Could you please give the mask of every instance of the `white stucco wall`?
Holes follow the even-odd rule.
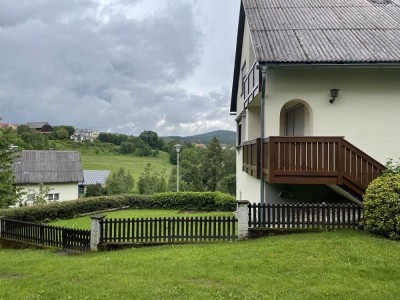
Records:
[[[61,184],[47,184],[43,185],[46,187],[50,187],[51,190],[48,192],[51,194],[59,193],[60,197],[58,201],[54,201],[54,202],[58,202],[74,200],[78,199],[78,184],[76,183],[63,183],[65,184],[59,183]],[[32,184],[28,185],[19,185],[18,187],[22,189],[23,192],[30,193],[35,192],[39,192],[39,185],[35,185]],[[23,201],[27,200],[27,195],[23,195]]]
[[[243,150],[237,150],[236,161],[236,187],[237,185],[236,194],[236,200],[247,200],[251,202],[260,202],[260,181],[253,177],[242,171],[242,156]]]
[[[310,123],[312,135],[317,136],[343,136],[351,143],[382,163],[386,162],[387,158],[400,158],[400,152],[400,69],[362,69],[337,68],[333,69],[270,69],[268,75],[268,89],[267,93],[265,126],[266,136],[276,136],[280,134],[280,111],[287,101],[299,99],[305,101],[311,109],[310,116]],[[333,104],[329,104],[330,94],[329,90],[333,88],[340,89],[338,97]]]

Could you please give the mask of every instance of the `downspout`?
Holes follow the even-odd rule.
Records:
[[[265,137],[265,113],[266,91],[266,81],[268,66],[265,64],[260,64],[256,67],[261,71],[261,83],[262,87],[261,102],[261,131],[260,155],[260,159],[259,166],[261,171],[260,178],[261,182],[260,183],[260,202],[261,204],[265,204],[264,192],[265,183],[264,178],[264,150],[263,141]]]

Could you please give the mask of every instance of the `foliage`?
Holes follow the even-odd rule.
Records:
[[[13,144],[17,145],[21,148],[27,150],[46,150],[53,146],[48,141],[47,136],[41,133],[31,129],[26,125],[20,125],[17,129],[17,135],[13,135]]]
[[[151,163],[147,163],[143,173],[140,176],[137,184],[138,190],[140,194],[145,194],[150,195],[155,193],[164,192],[167,190],[167,181],[165,171],[157,172],[152,168]]]
[[[384,175],[390,173],[395,173],[400,174],[400,158],[398,161],[392,160],[394,159],[389,159],[386,164],[386,170],[384,171]]]
[[[50,187],[46,186],[42,183],[40,183],[39,186],[39,191],[30,190],[29,189],[28,194],[32,195],[33,205],[39,205],[46,204],[47,202],[49,192],[52,190]]]
[[[58,140],[67,140],[75,133],[75,129],[73,126],[67,125],[61,125],[57,126],[53,126],[53,131],[49,134],[49,138],[51,139]]]
[[[223,177],[224,167],[222,152],[221,146],[220,145],[218,139],[214,137],[211,141],[206,150],[203,160],[202,168],[203,178],[203,182],[207,187],[211,191],[215,191],[217,187],[218,182]]]
[[[15,188],[15,176],[13,168],[13,162],[16,157],[18,153],[16,149],[10,149],[10,145],[13,144],[14,139],[13,138],[15,134],[11,128],[4,129],[0,129],[0,208],[5,208],[11,205],[15,204],[21,195],[21,192]]]
[[[222,178],[218,183],[217,190],[222,192],[230,194],[234,196],[236,195],[236,176],[235,174],[231,174]]]
[[[101,132],[98,137],[98,139],[100,142],[111,143],[118,146],[123,142],[127,141],[128,139],[128,135],[122,134],[109,133]]]
[[[389,237],[393,239],[400,239],[400,179],[399,164],[391,162],[389,170],[372,182],[367,189],[364,198],[364,215],[365,229],[371,232],[381,234]]]
[[[109,195],[115,195],[127,193],[131,192],[134,186],[134,181],[132,176],[129,171],[126,172],[124,168],[120,168],[117,172],[113,172],[107,179],[105,185],[106,194]]]
[[[96,184],[87,185],[86,187],[86,190],[85,197],[96,197],[106,195],[107,192],[106,189],[103,188],[100,183],[98,183]]]
[[[139,136],[140,140],[141,139],[148,145],[153,149],[162,149],[163,145],[164,144],[162,139],[159,138],[156,132],[150,131],[143,131]]]
[[[159,193],[153,195],[152,200],[157,204],[157,208],[189,210],[219,211],[234,211],[236,208],[236,202],[235,198],[229,195],[223,193],[217,192],[181,192],[177,193],[173,192],[167,193]]]
[[[39,222],[45,220],[67,219],[72,218],[82,214],[116,208],[128,207],[134,209],[170,209],[187,210],[210,211],[234,211],[236,208],[236,202],[234,197],[219,192],[215,193],[208,192],[206,193],[169,193],[155,194],[151,196],[137,195],[119,195],[84,198],[74,201],[54,202],[44,205],[17,208],[13,209],[0,209],[0,215],[7,218],[25,221]]]
[[[65,128],[61,128],[55,131],[55,133],[56,137],[60,140],[65,140],[70,138],[70,136],[68,132]]]
[[[120,146],[120,153],[125,154],[129,154],[134,152],[134,144],[130,142],[122,142]]]

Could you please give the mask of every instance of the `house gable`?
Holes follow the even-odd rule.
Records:
[[[267,64],[271,67],[294,66],[351,66],[389,66],[400,65],[399,43],[400,39],[400,0],[395,0],[387,4],[376,4],[367,0],[333,1],[326,0],[306,1],[289,0],[284,2],[279,2],[268,0],[242,0],[239,21],[239,25],[231,100],[231,113],[238,112],[237,101],[238,90],[240,86],[240,74],[244,28],[247,19],[256,59],[260,63]]]

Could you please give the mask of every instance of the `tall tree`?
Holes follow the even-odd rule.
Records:
[[[224,174],[224,164],[222,152],[222,149],[218,140],[215,136],[211,141],[204,153],[202,168],[203,182],[207,187],[207,189],[211,191],[215,191],[217,187],[218,182],[220,181]]]
[[[144,172],[140,175],[137,186],[140,194],[148,194],[148,195],[159,192],[166,192],[167,188],[167,181],[166,177],[165,170],[156,173],[152,167],[150,163],[147,163]]]
[[[124,168],[120,168],[117,172],[113,172],[107,179],[105,185],[106,193],[109,195],[115,195],[127,193],[131,192],[134,186],[134,180],[132,176],[129,171],[126,172]]]
[[[18,200],[21,194],[19,190],[15,186],[15,176],[13,168],[13,162],[18,154],[17,150],[11,146],[14,142],[15,134],[12,129],[8,128],[6,129],[0,129],[0,208],[6,208],[11,205],[14,205]]]

